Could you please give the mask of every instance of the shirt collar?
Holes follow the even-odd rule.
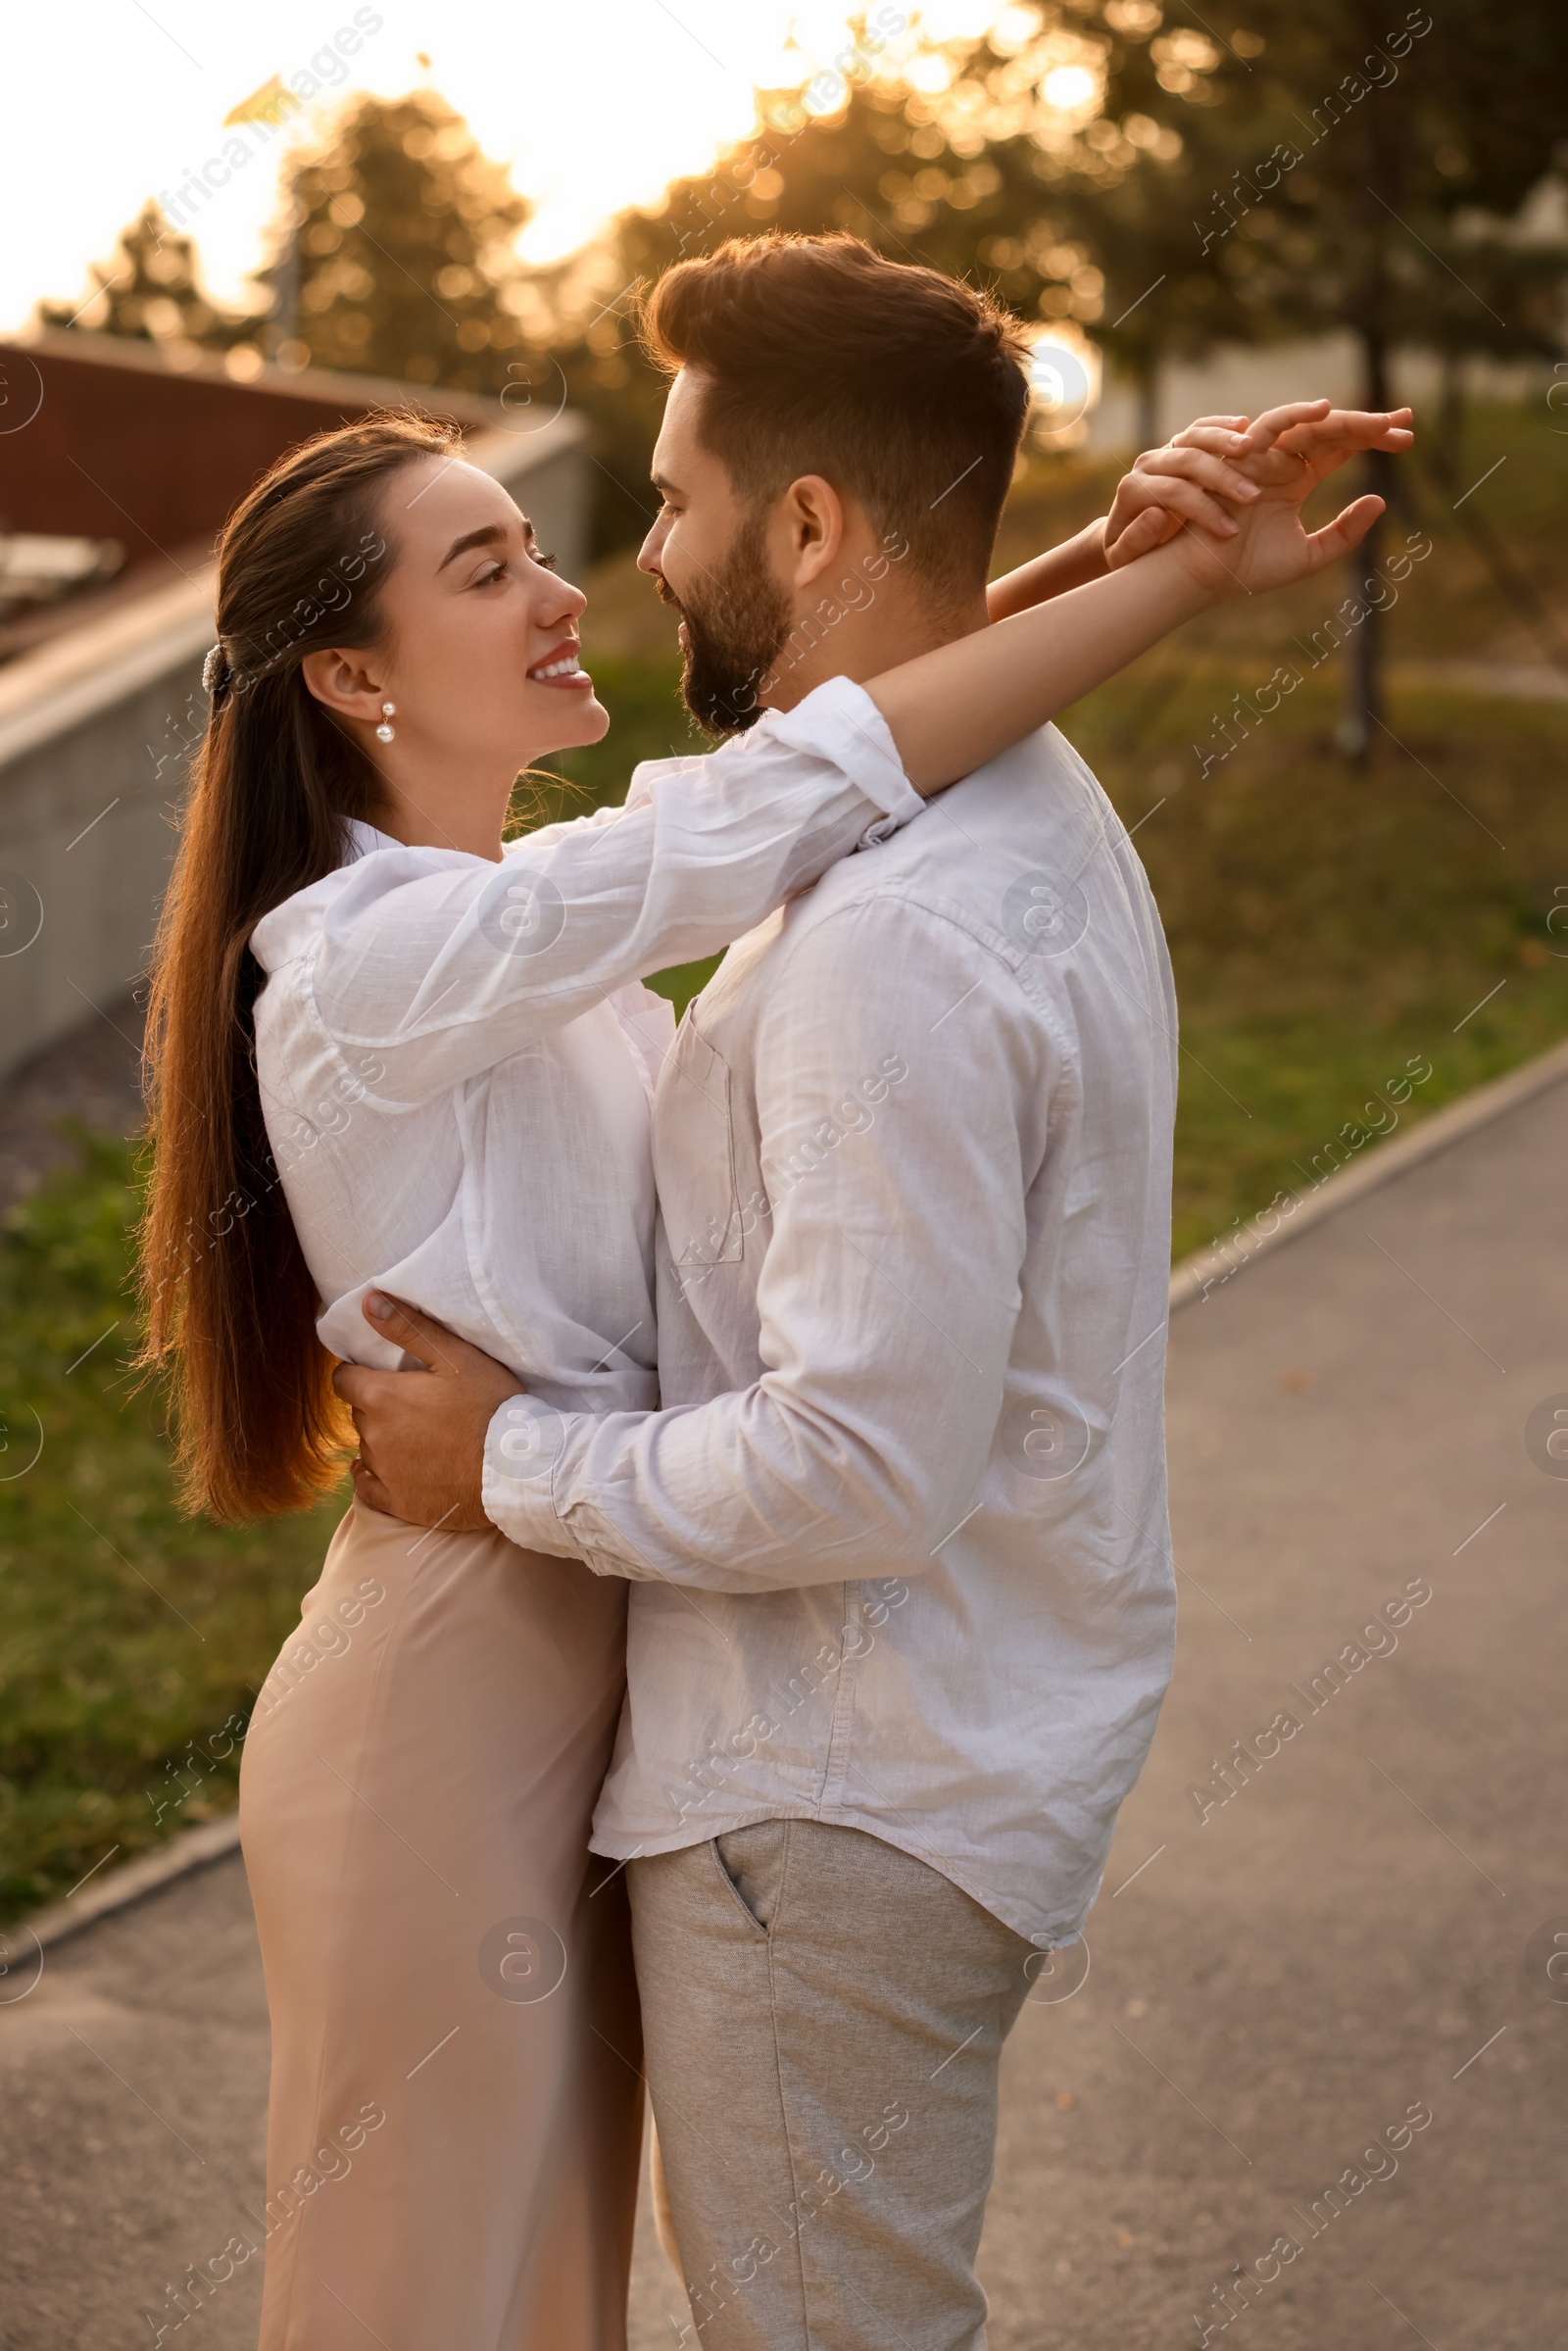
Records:
[[[346,818],[343,826],[345,849],[343,863],[352,863],[378,850],[404,846],[390,836],[362,819]]]

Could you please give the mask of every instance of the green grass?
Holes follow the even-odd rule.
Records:
[[[155,1397],[133,1392],[123,1364],[132,1324],[127,1229],[134,1207],[129,1146],[79,1132],[81,1166],[59,1173],[8,1219],[0,1265],[0,1915],[8,1917],[66,1893],[85,1873],[233,1805],[240,1749],[235,1735],[318,1568],[342,1503],[253,1530],[223,1530],[177,1514]]]
[[[1568,710],[1395,684],[1376,756],[1351,772],[1332,748],[1339,664],[1327,663],[1204,775],[1196,750],[1237,689],[1255,690],[1346,592],[1327,576],[1290,597],[1233,606],[1184,633],[1069,713],[1064,722],[1136,835],[1167,926],[1182,1010],[1183,1060],[1177,1138],[1175,1248],[1181,1255],[1310,1176],[1314,1157],[1410,1059],[1433,1070],[1401,1115],[1403,1125],[1568,1036],[1568,942],[1545,928],[1568,884]],[[132,1391],[122,1364],[133,1312],[125,1291],[133,1188],[126,1147],[83,1136],[80,1169],[59,1175],[8,1221],[0,1264],[0,1915],[13,1916],[233,1799],[238,1752],[229,1745],[318,1567],[341,1503],[256,1530],[221,1530],[177,1515],[155,1398]],[[1560,605],[1568,571],[1568,445],[1544,413],[1478,416],[1463,457],[1463,483],[1507,460],[1482,496],[1512,564]],[[525,812],[534,821],[621,797],[636,760],[702,747],[677,705],[673,663],[605,660],[592,664],[614,722],[608,744],[570,755]],[[1475,655],[1508,616],[1483,561],[1443,499],[1428,485],[1419,516],[1435,548],[1407,584],[1389,627],[1395,661]],[[1048,465],[1023,478],[1008,520],[1007,563],[1102,510],[1116,468]],[[710,968],[698,965],[655,980],[680,1005]]]
[[[1546,931],[1557,886],[1568,888],[1568,710],[1405,691],[1391,697],[1388,719],[1399,741],[1383,741],[1365,771],[1349,771],[1333,748],[1334,687],[1310,682],[1224,764],[1200,780],[1190,747],[1228,673],[1194,666],[1136,750],[1120,746],[1121,699],[1109,688],[1078,709],[1067,727],[1131,825],[1167,927],[1180,1005],[1183,1052],[1176,1139],[1174,1248],[1181,1256],[1270,1202],[1276,1192],[1312,1183],[1314,1158],[1409,1059],[1433,1069],[1401,1113],[1402,1126],[1568,1036],[1568,943]]]

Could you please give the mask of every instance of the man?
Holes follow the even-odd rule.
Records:
[[[1158,917],[1128,836],[1085,766],[1050,727],[967,776],[895,837],[848,859],[735,948],[683,1025],[655,1102],[662,1412],[564,1417],[484,1357],[382,1300],[382,1325],[440,1376],[339,1373],[362,1432],[361,1496],[416,1523],[482,1523],[632,1583],[627,1706],[593,1842],[628,1869],[652,2093],[696,2339],[710,2346],[961,2346],[984,2340],[974,2263],[993,2162],[999,2050],[1048,1955],[1078,1938],[1169,1678],[1174,1611],[1161,1434],[1176,1010]],[[862,677],[986,624],[986,570],[1025,415],[1015,343],[999,342],[980,297],[839,239],[741,246],[671,271],[653,294],[648,332],[675,378],[654,465],[664,506],[640,560],[682,613],[686,696],[700,716],[731,727],[838,672]],[[1390,418],[1314,420],[1309,427],[1206,428],[1192,456],[1193,496],[1253,494],[1227,466],[1238,456],[1294,524],[1304,490],[1353,446],[1406,444]]]

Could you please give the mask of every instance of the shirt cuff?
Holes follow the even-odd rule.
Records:
[[[486,1434],[481,1490],[482,1507],[493,1525],[520,1548],[557,1554],[570,1550],[554,1502],[553,1472],[566,1438],[566,1418],[537,1396],[524,1395],[509,1397],[496,1410]]]
[[[838,765],[863,795],[884,811],[884,820],[870,826],[862,837],[864,844],[879,842],[922,810],[926,803],[907,780],[884,715],[861,685],[842,675],[824,681],[790,711],[768,713],[769,732],[787,747],[819,756]]]

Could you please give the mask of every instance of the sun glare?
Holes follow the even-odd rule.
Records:
[[[200,173],[213,193],[193,229],[205,281],[222,302],[247,300],[250,274],[267,256],[277,213],[278,164],[290,149],[317,143],[361,92],[393,99],[424,84],[447,98],[535,209],[518,250],[538,266],[571,253],[627,204],[656,205],[670,178],[707,172],[723,147],[751,130],[756,88],[816,85],[808,111],[821,112],[867,32],[837,0],[682,0],[670,10],[640,0],[600,0],[589,56],[576,14],[477,0],[462,10],[431,10],[427,0],[346,1],[341,38],[313,0],[273,0],[268,12],[211,11],[195,0],[161,0],[155,13],[115,7],[74,69],[68,105],[14,106],[0,149],[0,191],[30,233],[0,246],[0,328],[22,324],[37,298],[87,297],[90,266],[147,201]],[[59,84],[58,28],[46,13],[20,11],[8,33],[12,87],[46,90]],[[932,0],[918,20],[936,40],[983,29],[987,0]],[[912,4],[882,11],[873,37],[895,47],[917,14]],[[270,95],[278,105],[244,133],[228,119],[248,102],[262,114]],[[59,171],[63,136],[76,162]],[[949,78],[939,60],[933,94]]]
[[[1045,76],[1040,86],[1041,96],[1048,106],[1064,113],[1077,113],[1093,105],[1098,97],[1098,84],[1095,74],[1083,66],[1064,64],[1053,68]]]
[[[1031,393],[1031,427],[1036,437],[1050,447],[1062,448],[1075,445],[1083,436],[1084,419],[1100,399],[1102,372],[1099,351],[1087,338],[1065,325],[1055,325],[1037,336],[1031,345],[1028,371]]]

